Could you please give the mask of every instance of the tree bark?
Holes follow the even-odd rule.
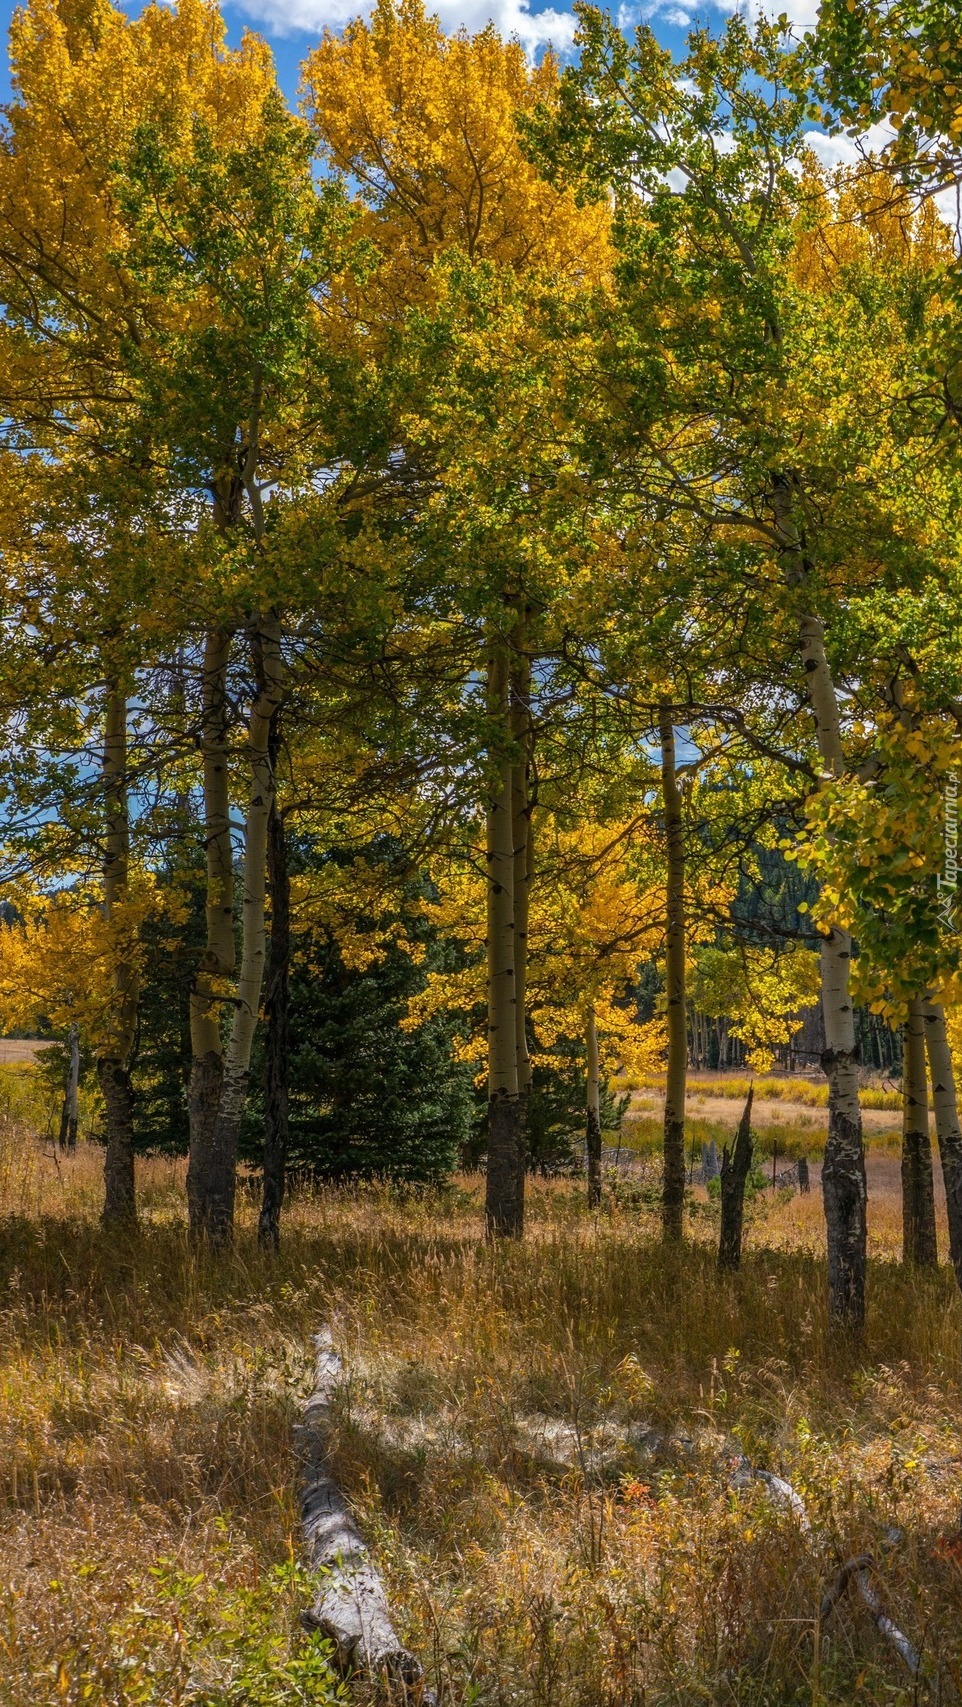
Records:
[[[265,1099],[265,1123],[262,1201],[258,1230],[259,1243],[276,1251],[280,1242],[280,1215],[284,1197],[288,1140],[289,1057],[290,886],[284,820],[274,795],[268,829],[268,878],[271,912],[269,956],[266,978]],[[275,779],[279,739],[279,718],[275,715],[271,738],[271,758]]]
[[[745,1188],[752,1162],[751,1119],[753,1088],[751,1084],[731,1154],[726,1145],[723,1149],[720,1173],[721,1189],[721,1220],[718,1262],[720,1268],[737,1269],[740,1265],[743,1229]]]
[[[114,680],[107,689],[103,758],[105,806],[104,916],[109,924],[119,927],[113,950],[113,1001],[106,1034],[98,1051],[97,1071],[106,1110],[105,1194],[102,1218],[107,1224],[136,1221],[134,1162],[133,1095],[128,1067],[135,1039],[139,988],[135,950],[120,912],[128,892],[130,844],[129,811],[127,787],[127,700],[121,685]]]
[[[685,1174],[685,1104],[688,1054],[685,957],[686,949],[684,832],[681,796],[677,781],[674,729],[669,706],[663,706],[659,721],[662,787],[667,853],[667,877],[666,982],[668,1047],[664,1123],[664,1147],[662,1217],[664,1238],[677,1241],[683,1237]]]
[[[229,811],[228,695],[227,687],[232,635],[225,628],[208,631],[204,645],[201,726],[206,872],[206,942],[190,995],[191,1073],[189,1092],[190,1143],[187,1188],[190,1229],[195,1238],[204,1231],[211,1180],[213,1136],[223,1081],[223,1046],[220,1013],[228,982],[233,978],[236,956],[233,911],[233,856]]]
[[[70,1027],[68,1037],[68,1071],[62,1110],[59,1137],[59,1148],[63,1151],[74,1151],[77,1145],[80,1059],[79,1030],[75,1021]]]
[[[959,1120],[953,1064],[948,1042],[943,1007],[935,1002],[926,999],[922,1003],[922,1017],[933,1095],[936,1131],[946,1199],[950,1257],[958,1284],[962,1289],[962,1131]]]
[[[248,733],[249,796],[246,815],[243,872],[241,960],[233,1000],[230,1033],[225,1053],[220,1098],[211,1138],[204,1199],[198,1210],[198,1230],[216,1246],[230,1242],[233,1234],[238,1138],[247,1096],[251,1050],[259,1012],[266,959],[266,877],[268,826],[275,793],[270,751],[270,726],[284,690],[279,620],[272,616],[262,618],[251,636],[258,686],[249,716]]]
[[[932,1157],[929,1127],[924,1028],[921,1002],[914,998],[909,1004],[907,1017],[903,1030],[903,1133],[901,1167],[903,1230],[903,1263],[917,1267],[937,1267],[938,1259]]]
[[[523,1233],[528,1140],[527,1124],[532,1075],[527,1029],[527,978],[530,893],[534,868],[534,846],[530,782],[532,728],[530,706],[531,676],[530,658],[517,652],[511,668],[509,688],[512,737],[516,749],[512,770],[513,912],[514,948],[515,1019],[518,1085],[517,1181],[516,1186],[516,1232]]]
[[[850,994],[851,940],[848,933],[834,928],[822,941],[820,956],[821,998],[826,1044],[821,1063],[829,1082],[829,1125],[822,1176],[827,1231],[829,1312],[833,1321],[860,1330],[864,1322],[867,1255],[866,1180],[858,1086],[854,1012]],[[837,694],[825,650],[824,626],[818,616],[804,611],[799,620],[800,649],[805,687],[814,718],[818,750],[826,774],[838,777],[844,768]],[[811,569],[793,512],[793,482],[781,474],[773,482],[772,506],[788,585],[803,590]]]
[[[521,1231],[518,1200],[519,1100],[515,967],[514,884],[514,854],[512,802],[513,765],[507,748],[509,732],[508,669],[504,646],[493,642],[488,653],[488,712],[499,747],[495,750],[486,823],[487,908],[488,1084],[488,1144],[486,1190],[486,1223],[488,1236],[517,1236]]]
[[[599,1050],[595,1011],[592,1006],[588,1011],[586,1026],[587,1086],[586,1148],[589,1210],[600,1207],[602,1196],[602,1172]]]
[[[315,1335],[315,1382],[295,1437],[302,1464],[301,1514],[309,1566],[318,1578],[316,1599],[301,1619],[307,1629],[319,1632],[333,1644],[335,1664],[343,1674],[364,1673],[381,1685],[400,1684],[406,1698],[408,1689],[417,1690],[417,1699],[435,1704],[433,1692],[423,1690],[423,1669],[414,1655],[404,1647],[393,1626],[384,1585],[349,1507],[328,1469],[327,1450],[331,1405],[342,1367],[328,1330]]]

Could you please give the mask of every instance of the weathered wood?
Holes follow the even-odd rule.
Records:
[[[743,1225],[745,1188],[751,1166],[752,1150],[750,1122],[754,1087],[750,1085],[746,1103],[738,1127],[732,1151],[724,1146],[720,1170],[721,1192],[721,1222],[718,1262],[720,1268],[737,1268],[740,1264]]]
[[[858,1554],[844,1562],[823,1596],[819,1612],[819,1622],[823,1624],[844,1595],[850,1584],[854,1583],[880,1634],[894,1647],[913,1676],[921,1673],[921,1656],[909,1639],[887,1614],[884,1605],[872,1579],[879,1571],[878,1561],[871,1554]],[[812,1527],[804,1502],[790,1483],[773,1473],[756,1469],[743,1457],[737,1462],[731,1479],[734,1486],[745,1486],[752,1479],[761,1480],[775,1503],[791,1509],[803,1533],[812,1536]],[[890,1531],[890,1538],[899,1539],[899,1531]]]
[[[315,1381],[295,1437],[302,1465],[301,1513],[309,1566],[319,1577],[317,1595],[310,1609],[301,1616],[306,1628],[320,1632],[333,1642],[336,1664],[343,1674],[361,1672],[402,1686],[427,1707],[435,1698],[423,1686],[423,1670],[418,1660],[400,1641],[391,1619],[384,1585],[347,1502],[329,1473],[327,1444],[332,1403],[341,1372],[341,1362],[327,1328],[315,1335]]]
[[[909,1639],[886,1613],[882,1602],[871,1576],[878,1568],[876,1560],[870,1554],[859,1554],[844,1562],[823,1597],[820,1608],[820,1622],[825,1621],[853,1581],[879,1632],[897,1651],[911,1674],[918,1677],[921,1669],[921,1656]]]

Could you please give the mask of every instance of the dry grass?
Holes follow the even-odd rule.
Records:
[[[750,1084],[754,1086],[755,1102],[766,1100],[792,1103],[806,1107],[828,1109],[828,1087],[826,1082],[784,1075],[759,1077],[723,1072],[690,1074],[688,1082],[689,1094],[693,1096],[717,1097],[745,1102]],[[875,1084],[860,1087],[859,1100],[863,1109],[896,1111],[902,1108],[901,1090]],[[664,1075],[650,1075],[618,1080],[615,1088],[640,1089],[664,1089]]]
[[[400,1201],[383,1192],[301,1194],[292,1205],[280,1260],[258,1255],[249,1202],[232,1258],[197,1259],[182,1228],[182,1164],[141,1165],[142,1235],[128,1242],[100,1234],[98,1154],[85,1149],[63,1166],[8,1130],[0,1152],[0,1185],[8,1216],[0,1231],[0,1701],[4,1706],[235,1707],[332,1699],[320,1646],[296,1629],[306,1590],[298,1569],[290,1427],[307,1374],[306,1344],[319,1321],[331,1318],[348,1367],[336,1447],[338,1473],[378,1547],[403,1629],[450,1703],[519,1707],[659,1707],[668,1703],[908,1703],[916,1698],[902,1667],[853,1601],[815,1641],[813,1610],[839,1556],[880,1546],[888,1525],[904,1531],[885,1568],[892,1613],[924,1650],[945,1702],[957,1700],[962,1676],[962,1576],[956,1547],[961,1481],[960,1305],[949,1275],[910,1277],[893,1262],[899,1219],[891,1157],[873,1163],[871,1314],[861,1352],[826,1332],[819,1198],[756,1201],[743,1273],[720,1282],[712,1265],[713,1211],[697,1194],[685,1253],[665,1256],[644,1211],[585,1215],[578,1185],[535,1185],[525,1246],[490,1252],[480,1237],[479,1190],[468,1181],[442,1199]],[[817,1536],[812,1544],[757,1485],[736,1493],[725,1467],[737,1451],[793,1480],[807,1501]]]

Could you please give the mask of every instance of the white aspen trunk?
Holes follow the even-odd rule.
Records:
[[[685,1105],[688,1057],[685,954],[686,950],[684,831],[681,796],[676,776],[675,737],[670,708],[663,706],[659,722],[662,787],[667,852],[666,937],[666,986],[668,1047],[664,1120],[664,1156],[662,1209],[664,1238],[678,1241],[683,1235],[685,1176]]]
[[[201,731],[206,871],[206,941],[201,961],[196,971],[190,997],[190,1025],[192,1061],[189,1097],[190,1147],[187,1187],[190,1228],[194,1237],[205,1231],[211,1182],[213,1134],[223,1085],[223,1044],[220,1017],[226,983],[234,977],[236,955],[233,912],[234,882],[230,816],[228,730],[228,674],[232,637],[227,629],[212,629],[205,636],[203,661]]]
[[[115,941],[112,979],[114,999],[106,1035],[98,1051],[98,1077],[106,1108],[105,1194],[103,1216],[105,1222],[133,1222],[136,1217],[133,1136],[133,1101],[128,1064],[136,1033],[139,981],[133,946],[126,932]],[[121,684],[115,681],[109,685],[106,699],[103,761],[105,809],[104,914],[108,923],[119,924],[118,911],[128,895],[130,836],[127,782],[127,699]]]
[[[507,748],[510,737],[507,658],[503,644],[493,642],[488,653],[488,712],[500,750],[496,750],[486,822],[487,889],[488,1105],[488,1147],[486,1189],[486,1223],[489,1236],[515,1235],[518,1231],[518,1150],[519,1094],[515,967],[514,887],[514,855],[512,801],[513,766]]]
[[[958,1112],[954,1069],[946,1031],[944,1011],[940,1003],[924,999],[921,1010],[932,1086],[936,1131],[946,1199],[950,1257],[959,1287],[962,1288],[962,1133]]]
[[[853,1008],[850,994],[851,940],[847,933],[834,928],[822,941],[820,954],[821,996],[826,1042],[822,1065],[829,1082],[829,1125],[822,1179],[827,1230],[829,1311],[832,1319],[860,1330],[864,1320],[867,1253],[866,1186]],[[824,625],[815,614],[803,613],[798,624],[803,678],[814,719],[819,753],[826,775],[839,776],[844,768],[838,700],[825,648]],[[810,572],[793,512],[791,481],[780,475],[774,481],[772,503],[788,585],[803,589]]]
[[[284,671],[278,618],[271,616],[260,619],[252,639],[258,661],[259,686],[250,711],[248,734],[249,796],[246,816],[243,876],[241,961],[233,999],[230,1033],[225,1055],[220,1099],[212,1136],[206,1200],[202,1213],[202,1231],[216,1244],[232,1237],[239,1129],[246,1101],[251,1050],[259,1013],[267,948],[266,917],[266,877],[268,831],[274,796],[274,782],[270,754],[271,722],[283,695]]]
[[[917,1267],[938,1267],[938,1257],[932,1158],[929,1125],[924,1028],[921,1001],[914,999],[910,1002],[903,1032],[903,1134],[901,1168],[903,1225],[903,1263]]]
[[[588,1009],[586,1020],[586,1125],[586,1147],[589,1208],[594,1209],[600,1207],[602,1195],[601,1118],[599,1048],[595,1010],[593,1006]]]

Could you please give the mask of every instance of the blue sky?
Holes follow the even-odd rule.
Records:
[[[292,103],[296,97],[299,64],[325,25],[336,30],[366,8],[359,0],[233,0],[223,7],[232,40],[236,41],[246,25],[265,35],[273,48],[282,85]],[[570,44],[574,21],[572,13],[558,0],[543,5],[540,0],[436,0],[435,8],[448,30],[464,24],[471,30],[479,29],[492,19],[504,35],[517,34],[529,52],[536,53],[550,42],[563,53]],[[718,28],[733,5],[731,0],[700,0],[694,5],[682,0],[646,0],[640,5],[610,0],[623,27],[631,28],[639,19],[649,21],[666,45],[681,48],[687,28],[696,18]],[[785,8],[801,27],[813,23],[818,0],[780,0],[770,8],[777,12]],[[4,31],[8,26],[13,8],[9,0],[0,0]],[[7,91],[6,56],[2,68],[3,99]],[[757,0],[738,0],[752,10]]]

